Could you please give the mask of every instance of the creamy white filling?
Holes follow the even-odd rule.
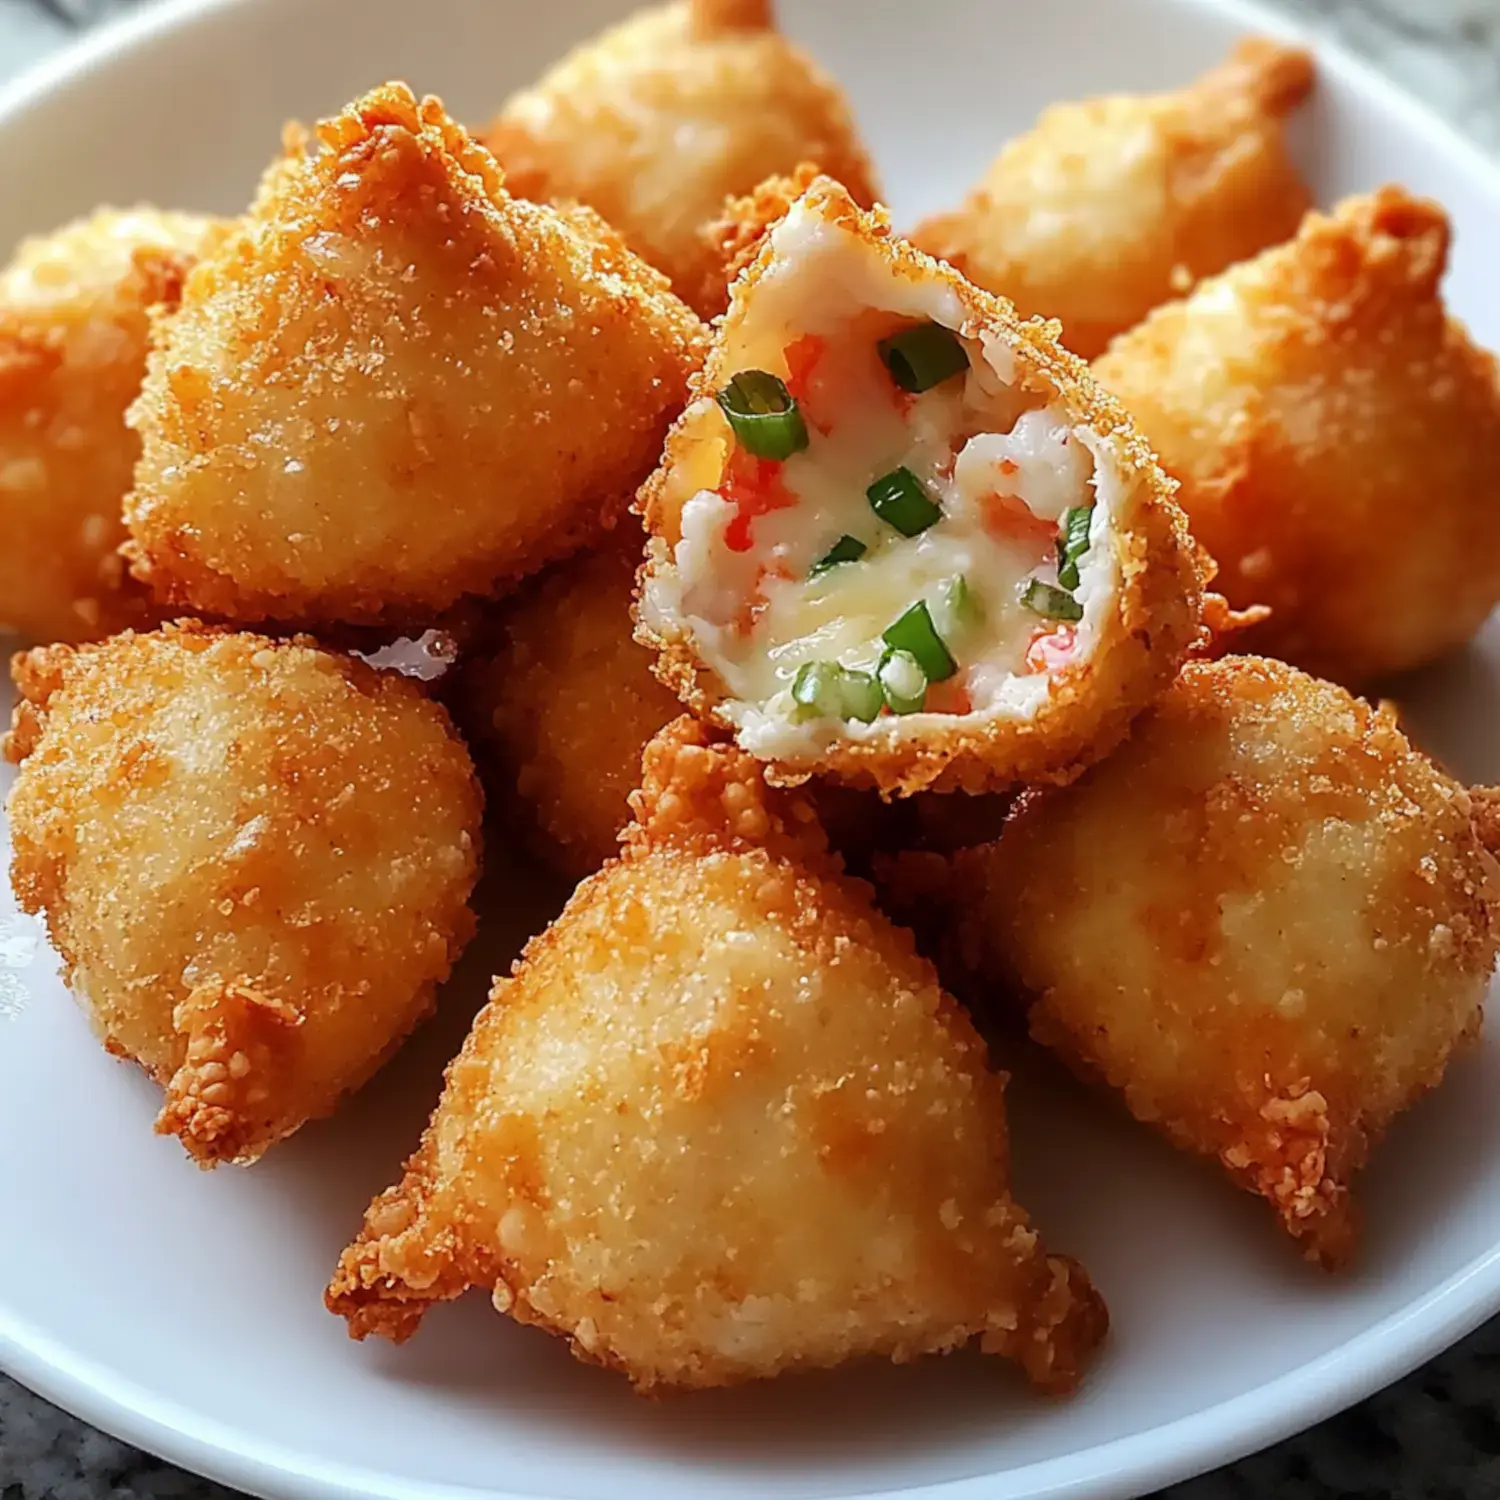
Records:
[[[814,754],[840,738],[859,740],[929,734],[962,718],[1028,717],[1047,699],[1054,670],[1027,659],[1035,638],[1061,628],[1020,603],[1028,580],[1057,584],[1057,529],[1070,508],[1095,502],[1074,596],[1084,615],[1058,635],[1057,667],[1090,653],[1119,581],[1109,530],[1121,486],[1105,437],[1070,424],[1060,404],[1035,408],[1013,388],[1014,358],[999,338],[964,338],[971,362],[968,374],[900,402],[874,352],[871,317],[932,321],[962,332],[962,311],[952,290],[941,283],[897,277],[861,240],[798,205],[772,234],[778,260],[757,285],[751,314],[739,326],[726,368],[788,372],[786,347],[807,334],[825,337],[838,353],[837,420],[805,401],[811,444],[780,466],[778,479],[792,503],[754,516],[748,550],[736,505],[717,490],[701,490],[684,505],[674,572],[651,579],[642,606],[648,624],[690,631],[701,659],[720,675],[732,698],[724,705],[746,748],[769,757]],[[883,632],[919,599],[926,602],[961,670],[933,699],[953,705],[959,687],[971,706],[964,714],[926,711],[863,721],[809,716],[792,699],[791,686],[803,664],[822,661],[874,673],[885,648]],[[909,538],[879,518],[866,496],[870,484],[899,465],[910,469],[943,512],[940,521]],[[866,545],[864,556],[809,578],[809,569],[846,535]],[[960,629],[945,610],[955,578],[963,579],[980,612]]]

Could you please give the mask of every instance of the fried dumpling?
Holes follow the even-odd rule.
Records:
[[[446,116],[440,104],[392,83],[363,96],[270,171],[248,219],[188,280],[178,314],[158,328],[144,391],[132,414],[144,451],[125,510],[133,569],[166,603],[241,621],[426,625],[465,594],[491,594],[597,536],[655,461],[699,350],[699,320],[590,211],[531,205],[506,193],[492,157]]]
[[[904,934],[876,912],[868,887],[840,874],[804,795],[768,790],[754,761],[683,718],[652,741],[625,853],[580,886],[565,910],[496,989],[448,1073],[444,1095],[402,1181],[371,1204],[362,1233],[342,1258],[326,1298],[355,1334],[408,1338],[431,1305],[479,1285],[500,1311],[567,1337],[578,1357],[623,1371],[640,1390],[720,1385],[872,1355],[901,1360],[971,1342],[1016,1359],[1040,1387],[1068,1389],[1106,1329],[1103,1305],[1076,1264],[1046,1252],[1009,1190],[1001,1079],[988,1070],[981,1041]]]
[[[1020,322],[1009,307],[892,235],[883,216],[863,213],[838,185],[820,178],[769,231],[735,286],[692,401],[672,431],[662,465],[641,492],[650,543],[638,614],[641,639],[659,652],[658,673],[697,714],[717,721],[784,780],[821,772],[890,794],[958,786],[971,791],[1068,778],[1116,744],[1198,639],[1202,599],[1197,558],[1166,479],[1126,415],[1042,324]]]

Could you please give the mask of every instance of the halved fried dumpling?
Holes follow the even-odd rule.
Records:
[[[891,235],[883,216],[862,213],[839,186],[823,178],[798,198],[737,281],[693,401],[672,432],[662,466],[641,493],[651,539],[639,612],[641,638],[660,652],[659,673],[694,710],[721,723],[780,777],[802,779],[816,770],[897,793],[953,784],[971,789],[1069,777],[1115,744],[1196,642],[1201,612],[1201,576],[1170,486],[1128,418],[1042,324],[1021,323],[1008,305]]]

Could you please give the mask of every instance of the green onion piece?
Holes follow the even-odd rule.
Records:
[[[954,575],[943,584],[933,607],[934,621],[943,640],[955,642],[984,623],[984,610],[978,598],[968,585],[964,575]]]
[[[951,330],[930,322],[906,329],[879,342],[877,347],[881,358],[896,384],[904,390],[916,393],[923,392],[969,369],[968,355],[959,338]]]
[[[1069,593],[1063,589],[1034,578],[1025,585],[1021,593],[1021,603],[1035,613],[1049,619],[1064,621],[1077,621],[1083,617],[1083,606]]]
[[[907,537],[915,536],[929,528],[941,518],[941,509],[931,499],[913,472],[904,466],[896,469],[876,480],[867,490],[867,499],[879,518]]]
[[[920,711],[924,707],[928,683],[928,679],[916,657],[907,650],[886,649],[877,670],[877,675],[886,703],[894,714],[902,715]]]
[[[854,537],[846,534],[840,537],[823,557],[813,564],[809,571],[808,578],[815,578],[840,564],[857,560],[867,552],[866,544]]]
[[[1092,506],[1070,508],[1064,515],[1057,544],[1059,585],[1068,590],[1076,589],[1079,584],[1078,562],[1089,549],[1089,537]]]
[[[783,460],[806,448],[809,440],[806,424],[796,402],[781,379],[765,371],[748,369],[735,375],[716,398],[730,424],[741,447],[754,456],[774,460]]]
[[[841,716],[846,719],[853,719],[868,723],[873,721],[879,714],[884,702],[884,697],[878,682],[873,674],[849,669],[841,669],[840,689],[841,699]]]
[[[835,662],[808,662],[799,668],[792,685],[791,692],[800,719],[822,717],[871,721],[878,715],[884,700],[879,686],[872,674],[851,670]]]
[[[798,706],[798,718],[833,717],[837,709],[837,665],[829,662],[808,662],[800,666],[794,679],[791,690],[793,701]]]
[[[913,656],[929,682],[940,682],[952,676],[957,671],[957,664],[936,629],[925,601],[918,601],[883,632],[883,640],[892,650],[906,652]]]

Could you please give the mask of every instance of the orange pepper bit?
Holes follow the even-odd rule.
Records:
[[[828,350],[828,339],[823,335],[806,334],[793,341],[782,351],[789,371],[786,382],[788,391],[797,402],[804,415],[821,434],[826,435],[832,430],[831,415],[828,410],[826,377],[819,377],[819,369]]]
[[[759,516],[794,506],[798,500],[782,482],[780,462],[758,458],[737,447],[731,455],[725,469],[719,492],[736,510],[725,529],[725,545],[733,552],[748,552],[752,544],[752,522]]]
[[[1038,516],[1018,496],[995,492],[986,496],[982,504],[985,525],[992,534],[1010,540],[1047,544],[1055,541],[1058,531],[1056,523]]]
[[[963,716],[971,712],[973,707],[972,699],[961,678],[957,676],[929,686],[923,710],[930,712]]]
[[[1033,672],[1050,672],[1066,666],[1072,660],[1076,647],[1076,631],[1072,624],[1065,624],[1055,627],[1038,627],[1032,634],[1025,658],[1026,663]]]
[[[822,435],[828,435],[852,406],[878,398],[878,392],[884,389],[897,412],[907,417],[917,396],[898,387],[879,357],[879,340],[909,324],[909,320],[877,309],[867,309],[848,320],[835,341],[822,334],[804,334],[785,346],[783,354],[788,373],[785,384],[809,423]]]

